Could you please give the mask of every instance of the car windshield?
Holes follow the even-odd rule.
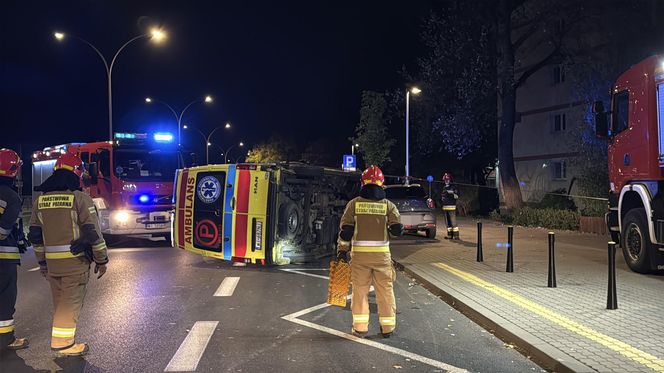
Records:
[[[114,153],[114,171],[117,177],[128,180],[146,180],[160,180],[169,181],[173,180],[178,163],[177,152],[169,151],[154,150],[150,151],[146,150],[132,150],[116,149]]]
[[[421,198],[425,198],[426,194],[424,190],[421,186],[397,186],[395,187],[390,187],[386,188],[386,197],[389,199],[404,199]]]

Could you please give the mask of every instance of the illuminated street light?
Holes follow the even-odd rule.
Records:
[[[119,55],[128,45],[137,40],[142,39],[148,39],[156,43],[159,43],[165,39],[166,35],[164,31],[156,28],[153,28],[149,34],[144,34],[138,35],[130,39],[121,46],[115,53],[109,65],[107,60],[98,48],[88,41],[75,35],[67,34],[68,37],[75,39],[83,43],[92,49],[99,56],[103,63],[106,70],[107,76],[108,113],[109,125],[109,141],[113,141],[113,126],[112,85],[112,74],[115,63]],[[56,40],[61,41],[65,39],[65,33],[61,32],[54,32],[54,36]]]
[[[203,132],[198,129],[194,127],[190,128],[193,129],[199,133],[203,138],[205,142],[206,146],[206,164],[209,164],[209,148],[213,145],[211,142],[211,138],[214,133],[219,129],[224,128],[231,128],[229,127],[228,123],[224,126],[219,126],[215,128],[210,132],[208,136],[206,136]],[[191,126],[185,125],[182,127],[185,129],[189,129],[190,127]]]
[[[406,184],[408,184],[410,175],[409,170],[409,110],[410,94],[417,95],[423,91],[417,87],[413,87],[409,90],[407,90],[406,95],[406,137],[405,141],[406,145],[406,162],[405,166],[406,180]]]
[[[231,128],[231,124],[227,122],[225,125],[226,130],[227,129]]]
[[[207,142],[207,146],[211,146],[212,144],[209,142]]]
[[[355,153],[355,149],[359,148],[359,144],[355,143],[357,144],[352,145],[351,148],[351,155],[354,155]]]
[[[178,142],[178,147],[181,146],[181,130],[182,126],[181,124],[183,116],[189,107],[196,103],[205,103],[207,104],[212,103],[213,100],[211,96],[208,95],[203,98],[194,100],[184,107],[184,109],[178,114],[172,106],[165,102],[156,98],[146,97],[145,102],[149,104],[155,102],[163,105],[171,111],[175,117],[177,124],[178,130],[178,134],[177,138]]]
[[[234,145],[232,145],[227,149],[225,153],[226,153],[224,161],[225,164],[228,163],[228,155],[231,150],[235,147],[235,143]],[[241,140],[238,145],[239,147],[243,147],[244,145],[244,144]]]

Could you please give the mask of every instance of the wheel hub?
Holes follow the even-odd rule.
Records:
[[[638,260],[642,252],[643,248],[642,249],[643,241],[643,236],[638,225],[632,223],[628,228],[627,232],[626,243],[627,252],[631,260],[636,261]]]

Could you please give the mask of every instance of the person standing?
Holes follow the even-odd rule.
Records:
[[[88,352],[88,345],[84,343],[76,343],[75,338],[78,319],[83,303],[89,278],[89,270],[91,262],[95,263],[94,273],[100,278],[105,274],[108,261],[106,244],[101,234],[97,212],[92,200],[88,195],[82,192],[80,187],[83,168],[82,160],[74,154],[67,153],[60,156],[56,162],[53,174],[38,188],[43,194],[39,196],[33,208],[29,232],[29,238],[33,243],[41,274],[48,279],[51,287],[54,309],[51,343],[51,348],[66,356],[79,356]]]
[[[443,176],[444,187],[441,198],[442,200],[442,207],[447,226],[447,234],[446,239],[453,239],[458,240],[460,239],[458,226],[456,221],[457,201],[459,197],[457,188],[453,183],[452,175],[446,172]]]
[[[15,307],[17,296],[17,267],[20,263],[20,253],[24,252],[27,246],[22,229],[21,218],[21,198],[15,190],[15,182],[21,166],[22,162],[17,153],[12,150],[2,148],[0,152],[0,350],[17,350],[26,348],[30,345],[26,338],[16,338],[14,333],[15,329],[13,316],[15,312]]]
[[[341,219],[337,255],[339,259],[348,259],[350,250],[350,257],[352,292],[351,308],[353,317],[352,330],[353,335],[363,338],[368,333],[369,311],[368,293],[372,283],[375,290],[378,309],[380,329],[383,337],[389,338],[396,326],[396,305],[393,288],[393,283],[396,278],[396,273],[392,265],[389,243],[391,234],[397,236],[403,235],[403,226],[400,222],[400,215],[395,205],[385,198],[383,173],[377,166],[372,165],[362,173],[362,186],[359,197],[355,198],[348,203]]]

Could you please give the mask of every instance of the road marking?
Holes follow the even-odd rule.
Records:
[[[232,296],[237,285],[241,277],[226,277],[222,282],[214,294],[215,297],[227,297]]]
[[[282,319],[307,327],[355,342],[369,346],[407,358],[416,361],[430,365],[444,370],[448,372],[459,373],[467,372],[467,370],[460,368],[432,359],[404,350],[366,339],[356,337],[351,334],[346,333],[321,325],[299,319],[298,317],[310,312],[322,309],[331,306],[325,302],[316,306],[311,307],[305,310],[299,311],[289,315],[283,316]]]
[[[40,268],[41,267],[36,267],[31,269],[27,270],[30,272],[38,271]]]
[[[282,271],[293,273],[295,273],[303,275],[322,279],[329,280],[329,276],[320,275],[304,272],[303,271],[305,270],[295,269],[279,269]],[[318,269],[308,269],[311,270],[320,270]]]
[[[178,371],[195,371],[204,352],[218,324],[218,321],[197,321],[193,326],[176,352],[164,370],[165,372]]]
[[[281,317],[282,319],[291,322],[323,332],[355,342],[376,348],[388,352],[399,355],[412,360],[421,362],[444,370],[448,372],[459,373],[465,373],[469,371],[460,368],[404,350],[400,349],[370,340],[356,337],[351,334],[346,333],[321,325],[311,322],[299,319],[303,315],[332,306],[327,303],[322,303]],[[283,271],[312,276],[311,274],[293,269],[282,269]],[[325,276],[313,275],[315,277],[329,279],[329,277]],[[348,294],[347,299],[352,299],[352,294]],[[374,291],[373,286],[370,286],[370,292]]]
[[[121,248],[117,249],[113,248],[109,248],[108,251],[111,253],[122,253],[139,252],[156,251],[160,251],[169,248],[159,247],[145,247],[143,248]]]
[[[491,292],[527,310],[543,317],[554,323],[559,325],[572,332],[587,338],[600,344],[634,361],[658,372],[664,372],[664,360],[636,348],[628,344],[602,333],[596,331],[582,324],[553,311],[537,303],[526,298],[499,287],[478,277],[450,266],[443,263],[433,263],[432,265],[449,272],[475,285]]]

